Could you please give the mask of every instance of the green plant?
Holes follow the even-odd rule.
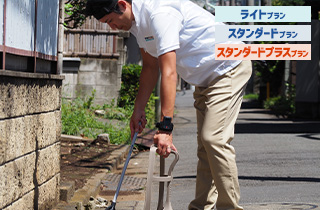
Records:
[[[139,86],[139,80],[142,68],[140,65],[132,64],[124,66],[123,65],[121,80],[122,80],[121,84],[121,88],[119,94],[118,106],[120,107],[133,106],[135,101],[136,96],[138,92]]]
[[[258,100],[259,96],[258,94],[247,94],[243,96],[243,99],[256,100]]]
[[[139,86],[139,81],[142,68],[140,65],[131,64],[129,65],[123,66],[122,73],[122,77],[121,88],[119,93],[118,106],[127,109],[125,110],[129,110],[133,111],[136,96],[138,92]],[[154,127],[155,121],[155,101],[159,98],[154,95],[154,91],[150,97],[145,109],[146,115],[147,121],[148,119],[147,127],[152,128]]]
[[[87,0],[67,0],[65,3],[65,11],[64,26],[67,28],[75,28],[79,27],[85,22],[86,18],[85,12]]]
[[[148,102],[146,106],[145,113],[146,111],[146,119],[148,119],[146,127],[150,128],[154,128],[155,126],[156,121],[155,104],[156,100],[157,100],[160,98],[156,96],[155,97],[154,93],[152,93]]]
[[[118,124],[115,125],[111,124],[106,124],[105,129],[104,127],[104,132],[108,133],[109,135],[110,140],[112,144],[117,144],[117,145],[126,143],[127,144],[131,142],[130,138],[131,132],[129,126],[129,125],[123,127]]]
[[[93,91],[92,89],[91,96],[87,97],[85,97],[85,100],[83,104],[83,107],[87,109],[91,109],[90,108],[92,105],[93,104],[96,92],[95,88]]]
[[[94,138],[99,134],[95,131],[103,129],[104,125],[96,119],[94,113],[93,113],[84,106],[84,102],[82,99],[78,98],[72,101],[69,101],[65,99],[62,100],[61,111],[62,128],[62,132],[63,134],[74,135],[83,135],[87,137]]]
[[[265,109],[269,109],[274,113],[277,115],[279,115],[289,117],[295,114],[295,87],[292,85],[286,84],[288,87],[288,91],[286,95],[284,96],[280,96],[274,97],[269,99],[264,102],[264,107]]]
[[[61,110],[62,130],[62,134],[75,135],[79,135],[95,139],[100,133],[108,133],[110,136],[110,140],[112,144],[121,144],[130,142],[130,137],[129,118],[125,117],[119,122],[114,122],[110,117],[110,122],[104,122],[99,121],[99,117],[94,114],[95,108],[100,108],[99,106],[93,107],[88,105],[88,101],[95,100],[93,95],[87,100],[84,100],[79,97],[72,101],[69,101],[65,99],[62,100]],[[127,115],[131,112],[125,109],[124,113],[129,113],[125,115]],[[104,105],[104,107],[110,107],[110,105]]]
[[[272,2],[272,6],[303,6],[305,2],[304,0],[273,0]]]
[[[276,96],[278,97],[274,97],[267,99],[269,100],[264,101],[264,108],[266,109],[270,109],[270,110],[274,109],[274,108],[277,102],[281,100],[281,96]]]
[[[134,106],[135,99],[139,86],[139,79],[141,71],[141,66],[135,65],[123,66],[121,90],[120,91],[120,96],[116,105],[114,100],[109,104],[105,104],[102,106],[94,105],[94,101],[96,92],[95,90],[92,91],[90,96],[80,97],[81,93],[75,100],[70,101],[63,99],[61,108],[62,116],[62,133],[72,135],[81,135],[92,138],[96,138],[100,133],[104,132],[109,134],[111,143],[116,144],[129,143],[131,134],[129,125]],[[155,101],[157,98],[152,94],[146,106],[145,110],[148,121],[146,127],[150,128],[154,128],[155,116]],[[95,111],[99,109],[104,111],[104,116],[99,116],[95,115]]]
[[[112,100],[110,104],[105,104],[101,107],[98,106],[94,108],[97,109],[101,109],[105,111],[104,118],[107,119],[111,119],[125,121],[131,117],[133,110],[132,111],[131,107],[122,107],[116,106],[115,101],[116,100]]]
[[[267,96],[267,91],[266,86],[269,82],[270,92],[270,97],[275,97],[279,95],[281,91],[280,86],[281,88],[285,66],[285,62],[282,60],[268,60],[266,61],[254,61],[253,64],[255,71],[256,74],[259,79],[260,86],[260,90],[259,101],[261,102],[265,100]]]

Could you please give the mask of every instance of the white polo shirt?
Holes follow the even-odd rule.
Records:
[[[188,0],[132,0],[132,8],[135,19],[130,30],[131,33],[136,37],[139,47],[143,49],[152,56],[156,57],[176,49],[177,72],[184,80],[193,85],[205,87],[218,76],[224,74],[239,64],[242,61],[221,61],[215,60],[215,25],[224,24],[215,22],[215,17],[210,13]],[[228,43],[239,44],[243,42],[229,42]]]

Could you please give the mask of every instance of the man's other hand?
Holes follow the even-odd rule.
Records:
[[[147,123],[145,112],[146,111],[139,111],[135,110],[132,115],[131,117],[130,124],[131,136],[131,140],[133,137],[135,132],[141,133],[145,127],[145,126]]]

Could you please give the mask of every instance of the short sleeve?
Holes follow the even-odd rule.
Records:
[[[180,48],[179,37],[180,31],[183,25],[183,21],[182,14],[177,10],[173,8],[167,7],[166,7],[162,9],[162,10],[152,14],[151,19],[151,29],[155,37],[155,39],[157,47],[157,55],[159,56],[166,53]]]

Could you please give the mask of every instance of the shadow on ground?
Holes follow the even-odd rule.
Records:
[[[278,118],[269,111],[261,108],[260,107],[259,103],[250,101],[244,101],[242,105],[240,113],[243,117],[242,117],[240,122],[236,124],[235,129],[235,133],[253,133],[251,134],[258,133],[303,133],[304,135],[300,136],[313,140],[320,140],[320,138],[314,136],[309,134],[315,134],[320,133],[320,120],[304,119],[294,119]],[[246,116],[250,116],[250,114],[261,114],[265,116],[262,118],[249,118],[251,117],[246,118]]]

